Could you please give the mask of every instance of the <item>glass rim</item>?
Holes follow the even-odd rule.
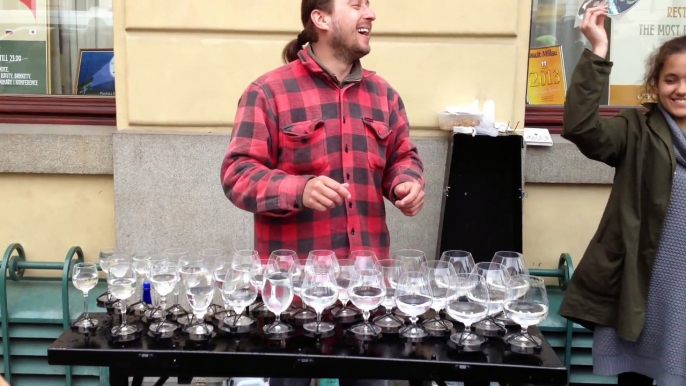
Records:
[[[473,257],[472,253],[464,250],[447,250],[443,252],[442,252],[441,256],[444,257],[454,258],[465,257]]]

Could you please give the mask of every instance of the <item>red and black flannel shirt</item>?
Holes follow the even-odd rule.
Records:
[[[292,249],[303,258],[314,249],[331,249],[340,258],[346,258],[350,250],[365,249],[374,250],[379,258],[388,258],[390,244],[383,197],[396,201],[392,189],[401,182],[414,181],[424,186],[423,165],[409,137],[409,127],[403,103],[399,95],[388,83],[373,72],[363,70],[358,61],[349,76],[341,82],[319,63],[309,47],[299,52],[299,59],[266,74],[250,84],[240,99],[231,140],[221,170],[222,185],[226,196],[238,207],[255,214],[254,228],[255,248],[264,260],[275,249]],[[321,174],[341,183],[349,183],[351,198],[333,209],[322,212],[303,207],[303,191],[308,180]]]

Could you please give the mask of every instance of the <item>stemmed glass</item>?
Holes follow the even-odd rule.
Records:
[[[294,297],[293,282],[292,277],[289,270],[283,271],[279,264],[269,264],[264,268],[263,279],[262,297],[265,307],[275,315],[276,319],[273,324],[264,326],[264,332],[273,337],[281,337],[292,332],[293,328],[289,325],[281,321],[280,316],[291,304]]]
[[[449,250],[442,253],[440,261],[445,261],[453,265],[455,270],[456,274],[460,274],[471,273],[475,265],[475,263],[472,255],[470,252],[458,250]]]
[[[424,252],[420,250],[410,249],[402,249],[398,250],[394,253],[392,258],[400,261],[403,272],[414,271],[420,271],[422,264],[427,261],[426,256]],[[406,314],[399,307],[396,311],[396,315],[403,317],[410,316]]]
[[[139,315],[144,313],[149,308],[143,297],[143,284],[145,280],[145,277],[149,275],[151,257],[151,253],[146,250],[135,251],[132,258],[133,268],[138,276],[137,291],[139,291],[139,301],[133,304],[129,307],[129,311]]]
[[[376,269],[376,263],[379,261],[376,255],[373,251],[367,250],[354,250],[349,253],[349,258],[353,263],[355,270],[371,270]]]
[[[181,275],[183,280],[187,298],[195,319],[195,323],[190,323],[185,329],[186,332],[193,335],[202,336],[210,335],[213,330],[213,326],[204,322],[204,318],[213,299],[215,291],[215,287],[212,268],[205,265],[206,262],[202,258],[194,263],[192,262],[185,266],[181,267]]]
[[[405,320],[397,316],[392,313],[392,309],[396,306],[396,299],[395,294],[399,279],[402,274],[402,268],[400,260],[388,259],[378,261],[376,265],[378,270],[383,274],[385,289],[386,287],[386,296],[382,304],[386,310],[385,314],[374,319],[374,324],[386,330],[391,330],[399,328],[405,324]]]
[[[483,320],[475,324],[476,331],[481,335],[486,336],[496,336],[506,332],[504,322],[495,318],[503,310],[502,306],[505,299],[506,290],[510,279],[510,276],[506,268],[501,264],[485,262],[481,262],[476,264],[473,272],[485,278],[488,291],[488,303],[489,309],[488,316]]]
[[[295,293],[294,300],[295,303],[295,297],[298,297],[300,306],[295,308],[290,315],[291,318],[299,322],[311,321],[316,319],[316,313],[310,309],[308,309],[306,305],[302,300],[302,286],[305,278],[307,262],[307,259],[296,258],[290,270],[293,282],[294,292]]]
[[[404,272],[413,271],[420,271],[422,264],[427,261],[426,256],[424,252],[420,250],[408,249],[402,249],[395,252],[392,258],[400,261]]]
[[[109,268],[109,258],[116,252],[115,248],[104,248],[100,250],[99,257],[99,262],[100,268],[107,276]],[[116,301],[116,300],[111,294],[108,289],[106,292],[98,296],[97,301],[107,306]]]
[[[232,258],[222,253],[222,255],[214,259],[212,267],[213,271],[213,276],[215,283],[215,285],[221,295],[223,287],[226,277],[227,273],[231,268]],[[212,313],[216,319],[221,320],[229,314],[229,310],[224,307],[216,312]],[[212,304],[209,308],[213,308]]]
[[[206,263],[206,267],[214,268],[217,261],[223,260],[225,257],[225,253],[221,249],[211,248],[208,248],[200,250],[199,255]],[[215,303],[213,298],[213,300],[209,307],[207,313],[211,316],[223,311],[221,305]]]
[[[135,294],[136,289],[137,275],[133,268],[130,256],[125,254],[119,255],[114,254],[110,259],[109,271],[107,279],[110,292],[120,302],[121,316],[122,320],[121,325],[113,327],[111,331],[112,335],[120,337],[129,336],[139,331],[138,327],[127,323],[126,316],[127,307],[126,306],[126,300]]]
[[[167,297],[177,286],[179,279],[179,274],[177,265],[166,261],[161,261],[157,262],[153,262],[151,266],[151,279],[153,287],[160,298],[160,306],[161,310],[166,310],[167,301]],[[156,322],[151,324],[149,328],[151,334],[160,334],[165,335],[174,332],[179,325],[169,321],[168,322],[164,316]]]
[[[511,278],[508,284],[505,297],[506,297],[503,307],[506,317],[510,319],[521,326],[521,332],[510,336],[506,339],[506,343],[523,351],[535,350],[541,348],[541,339],[528,333],[528,327],[542,322],[547,318],[548,312],[548,302],[547,293],[544,280],[539,277],[528,275],[516,275]]]
[[[236,314],[224,318],[224,324],[235,330],[236,328],[250,325],[255,321],[251,318],[242,315],[246,307],[250,306],[256,300],[258,293],[258,289],[251,279],[251,275],[254,271],[249,268],[241,267],[234,269],[229,269],[226,273],[221,290],[226,310],[232,307]]]
[[[189,250],[182,248],[169,248],[164,250],[164,254],[166,255],[169,262],[172,265],[180,266],[181,259],[189,255]],[[173,290],[174,298],[174,303],[167,311],[175,317],[183,316],[187,314],[186,310],[180,305],[179,300],[179,289],[180,291],[179,281],[176,286]]]
[[[150,320],[157,320],[165,318],[168,313],[166,309],[160,306],[157,298],[159,295],[153,283],[151,290],[151,299],[153,303],[149,309],[143,315]],[[168,264],[167,255],[160,253],[150,255],[149,265],[146,276],[152,284],[153,271],[159,266]]]
[[[405,271],[401,276],[396,289],[396,303],[399,309],[410,318],[411,324],[403,328],[399,331],[400,335],[410,340],[420,340],[428,335],[426,331],[421,327],[417,323],[419,316],[427,312],[431,307],[433,300],[433,296],[427,275],[419,271]]]
[[[323,311],[334,304],[338,298],[339,294],[339,288],[336,279],[334,268],[332,265],[327,268],[314,268],[306,271],[302,287],[301,295],[303,302],[314,309],[317,315],[317,320],[303,325],[305,330],[315,334],[320,334],[330,332],[336,327],[331,323],[321,321]]]
[[[363,322],[352,327],[350,331],[360,338],[364,339],[376,337],[381,333],[381,328],[369,322],[370,312],[380,306],[386,296],[386,287],[384,281],[383,274],[377,270],[356,270],[350,282],[348,289],[348,295],[353,304],[361,310],[363,315]]]
[[[521,275],[528,275],[529,273],[524,257],[521,253],[509,251],[501,251],[495,253],[493,258],[491,262],[496,264],[500,264],[504,266],[510,276]]]
[[[449,321],[441,319],[440,315],[440,311],[444,309],[450,301],[452,301],[457,295],[455,287],[457,277],[453,265],[447,262],[432,260],[422,264],[420,271],[427,276],[432,290],[432,302],[431,307],[436,313],[435,317],[425,320],[422,324],[425,329],[438,333],[449,332],[454,325]]]
[[[479,348],[486,340],[486,339],[471,332],[471,325],[482,320],[488,316],[489,306],[489,293],[485,278],[475,273],[458,273],[456,279],[456,283],[455,287],[457,296],[446,306],[446,313],[453,319],[464,324],[464,328],[462,332],[451,335],[450,340],[459,346],[472,350]]]
[[[192,284],[199,280],[204,275],[204,271],[207,267],[205,265],[205,261],[200,255],[186,255],[179,259],[178,267],[180,276],[181,287],[182,287],[185,295],[187,292],[189,283]],[[194,319],[194,313],[191,311],[177,317],[177,323],[184,325],[191,325],[198,324],[202,322]],[[184,300],[189,301],[187,305],[191,308],[189,299],[186,295]],[[179,304],[183,304],[182,303],[179,299]]]
[[[337,276],[338,298],[341,303],[341,307],[333,310],[333,317],[337,319],[350,319],[356,317],[359,313],[359,311],[352,307],[348,307],[349,298],[348,289],[351,280],[355,273],[355,260],[351,259],[342,259],[337,261],[339,269],[339,272]]]
[[[83,292],[84,298],[84,312],[81,317],[72,324],[80,330],[89,330],[97,327],[98,320],[89,317],[88,308],[88,293],[98,284],[98,273],[97,266],[93,263],[78,263],[73,266],[72,273],[72,282],[75,288]]]
[[[329,269],[329,266],[333,267],[335,274],[338,275],[340,271],[340,267],[336,256],[334,251],[328,250],[314,250],[309,253],[306,265],[309,268],[314,267],[326,269]]]

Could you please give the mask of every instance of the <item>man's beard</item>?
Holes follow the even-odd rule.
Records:
[[[348,40],[355,40],[349,44],[346,41],[346,36],[342,33],[339,25],[335,24],[331,44],[335,57],[347,63],[352,63],[368,54],[368,52],[360,47],[356,40],[356,36],[352,39]]]

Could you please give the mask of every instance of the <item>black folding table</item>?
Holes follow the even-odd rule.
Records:
[[[48,348],[48,360],[51,365],[69,365],[110,367],[110,386],[128,385],[129,377],[133,377],[133,384],[140,384],[143,377],[179,377],[185,379],[196,377],[260,377],[410,380],[412,384],[433,380],[440,384],[446,381],[486,382],[542,384],[567,384],[567,370],[553,350],[535,327],[530,328],[532,334],[544,340],[540,352],[532,354],[517,354],[508,349],[501,338],[490,338],[480,351],[471,353],[458,351],[447,337],[430,337],[419,343],[409,343],[398,336],[388,335],[374,342],[360,342],[346,332],[346,325],[338,325],[334,336],[316,339],[297,333],[287,341],[271,341],[258,332],[264,321],[258,320],[252,333],[236,336],[219,334],[207,343],[196,344],[186,340],[181,333],[168,341],[158,341],[144,332],[140,339],[126,344],[114,343],[108,340],[107,332],[113,318],[105,313],[90,314],[99,320],[100,329],[89,339],[68,329]],[[129,316],[129,322],[140,323],[137,319]],[[115,317],[114,322],[119,324],[119,318]]]

